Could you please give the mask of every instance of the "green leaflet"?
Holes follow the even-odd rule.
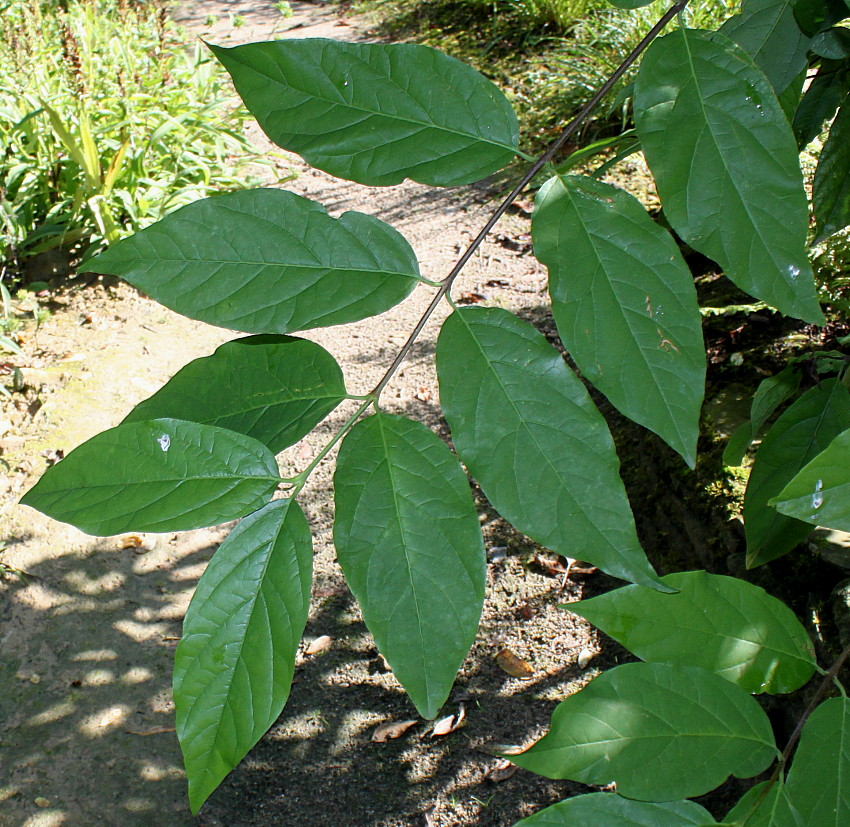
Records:
[[[343,375],[339,365],[325,349],[311,341],[282,336],[267,335],[241,338],[221,345],[213,355],[195,360],[179,371],[163,388],[133,409],[123,422],[172,417],[221,427],[255,438],[276,454],[298,441],[346,397]]]
[[[769,782],[765,781],[751,788],[725,817],[724,823],[749,827],[810,827],[809,823],[794,808],[789,799],[787,789],[784,783],[776,781],[767,789]]]
[[[275,459],[266,446],[248,437],[217,427],[172,419],[160,419],[119,425],[88,440],[47,471],[20,502],[90,534],[103,536],[131,531],[179,531],[220,524],[249,514],[269,501],[280,480]]]
[[[719,32],[737,43],[754,61],[771,83],[777,95],[781,95],[806,66],[810,39],[800,29],[794,17],[793,0],[744,0],[741,13],[730,18],[720,27]]]
[[[177,730],[188,778],[191,808],[194,814],[226,775],[236,766],[278,717],[288,697],[294,670],[295,655],[306,622],[311,589],[312,547],[309,526],[298,505],[291,499],[274,501],[241,521],[218,549],[199,582],[184,620],[183,635],[176,652],[173,679]]]
[[[850,430],[846,430],[834,438],[823,451],[802,468],[770,503],[782,514],[810,523],[844,531],[850,531]]]
[[[850,79],[844,62],[824,60],[820,64],[817,74],[804,94],[796,111],[793,122],[794,131],[800,150],[819,136],[825,123],[833,118],[850,85]]]
[[[448,447],[423,424],[380,412],[358,423],[343,440],[334,477],[335,507],[334,539],[340,564],[377,645],[422,716],[433,719],[446,699],[458,670],[475,637],[483,603],[485,580],[485,556],[479,525],[466,475]]]
[[[509,102],[498,88],[472,68],[429,47],[416,45],[354,44],[316,38],[248,44],[229,48],[209,46],[233,78],[236,89],[271,141],[299,154],[311,165],[339,177],[369,185],[395,185],[407,178],[432,186],[453,186],[470,183],[497,171],[513,159],[518,143],[518,123]]]
[[[416,285],[420,272],[412,248],[397,231],[377,219],[358,212],[348,212],[333,220],[321,205],[292,193],[273,189],[253,189],[216,196],[191,203],[101,253],[86,266],[87,271],[120,276],[161,303],[186,316],[226,328],[257,333],[281,333],[353,322],[382,312],[402,301]]]
[[[682,28],[655,41],[646,52],[635,85],[636,128],[670,223],[688,244],[718,262],[738,286],[786,314],[819,324],[825,322],[816,298],[812,271],[805,251],[808,213],[796,144],[770,84],[743,51],[722,36]]]
[[[660,803],[634,801],[612,793],[591,793],[566,799],[518,822],[514,827],[615,827],[704,827],[715,824],[714,819],[702,806],[690,801],[675,801]]]
[[[817,236],[815,241],[819,241],[843,229],[850,224],[850,93],[845,98],[830,128],[829,135],[821,152],[813,184],[813,206],[817,222]]]
[[[811,642],[805,629],[787,606],[758,587],[736,578],[693,571],[668,575],[661,579],[677,593],[665,594],[638,586],[627,586],[588,600],[568,604],[563,607],[585,618],[644,661],[701,667],[726,679],[750,693],[785,693],[794,691],[810,679],[815,669],[815,658]]]
[[[618,461],[608,427],[583,386],[558,353],[532,326],[500,308],[467,308],[452,314],[444,323],[437,343],[437,362],[441,401],[456,450],[495,508],[518,529],[558,553],[590,561],[612,575],[659,589],[659,581],[638,542],[632,514],[618,470]]]
[[[655,432],[682,455],[691,468],[695,463],[699,413],[704,391],[705,357],[694,279],[671,236],[652,221],[636,199],[624,191],[586,177],[572,176],[550,179],[537,196],[533,221],[534,252],[548,268],[553,310],[562,340],[584,375],[625,415]]]
[[[620,795],[641,800],[670,800],[701,795],[722,783],[730,773],[745,779],[759,773],[769,765],[777,753],[767,715],[752,697],[722,678],[699,668],[641,663],[621,665],[600,675],[556,707],[549,733],[522,754],[506,756],[515,764],[545,776],[601,785],[616,782]]]
[[[768,504],[808,462],[824,450],[838,434],[850,427],[850,393],[837,379],[829,379],[808,390],[784,412],[768,431],[756,455],[746,491],[743,510],[747,543],[747,567],[752,568],[781,556],[789,551],[811,531],[811,525],[777,513]]]
[[[850,821],[850,699],[841,697],[828,700],[819,705],[806,722],[786,780],[788,796],[793,806],[804,816],[807,827],[845,827]]]

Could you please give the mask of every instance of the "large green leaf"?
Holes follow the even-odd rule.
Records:
[[[695,462],[699,414],[704,391],[705,357],[694,279],[671,236],[652,221],[638,200],[624,191],[584,176],[550,178],[537,197],[532,225],[535,254],[549,269],[549,285],[555,319],[563,342],[585,376],[625,415],[655,432],[683,456],[692,468]]]
[[[136,406],[124,422],[172,417],[226,428],[259,440],[275,454],[298,441],[346,397],[342,371],[334,359],[324,348],[310,341],[289,337],[268,335],[247,337],[223,344],[210,356],[195,360],[181,370],[158,392]]]
[[[183,753],[192,810],[196,812],[231,769],[236,766],[278,717],[287,699],[294,671],[295,654],[305,626],[310,600],[312,553],[310,530],[305,517],[293,499],[275,501],[241,521],[217,551],[200,580],[184,620],[183,636],[176,650],[173,678],[177,733]]]
[[[805,817],[806,827],[846,827],[850,822],[850,701],[845,696],[828,700],[819,705],[805,723],[786,783],[789,799],[794,808]]]
[[[793,0],[744,0],[741,13],[728,19],[719,29],[721,33],[737,43],[753,60],[772,84],[777,95],[781,95],[806,66],[810,39],[801,30],[794,17]]]
[[[564,607],[588,620],[643,660],[700,667],[720,675],[748,692],[788,693],[797,689],[809,680],[815,669],[814,651],[807,632],[787,606],[758,587],[737,578],[692,571],[666,575],[662,581],[678,592],[666,595],[640,586],[628,586]]]
[[[766,781],[751,788],[725,817],[723,823],[744,827],[813,827],[795,809],[790,801],[785,784],[779,781],[772,782]]]
[[[843,229],[850,224],[850,94],[845,99],[830,128],[829,135],[821,152],[813,183],[813,206],[817,222],[817,241]]]
[[[850,393],[837,379],[830,379],[809,390],[798,399],[780,416],[767,433],[756,455],[746,491],[743,512],[747,542],[747,565],[751,568],[782,556],[803,540],[812,529],[809,524],[780,514],[768,505],[806,464],[825,449],[838,434],[850,427]]]
[[[483,603],[485,578],[485,555],[478,521],[465,473],[447,446],[423,424],[381,412],[358,423],[346,437],[340,450],[334,479],[336,514],[333,534],[339,561],[378,647],[422,716],[433,719],[447,698],[457,672],[474,639]]]
[[[801,149],[820,135],[825,123],[833,118],[850,85],[850,74],[844,61],[823,60],[820,65],[817,74],[802,97],[794,117],[793,126],[798,145]]]
[[[805,465],[770,503],[782,514],[813,524],[850,532],[850,430],[846,430],[833,439],[825,449]]]
[[[64,460],[48,469],[35,486],[20,501],[62,522],[67,522],[88,533],[102,536],[131,531],[179,531],[214,525],[242,517],[268,503],[280,480],[275,459],[266,446],[251,438],[218,427],[171,419],[163,419],[123,424],[99,434],[76,448]]]
[[[419,279],[418,262],[409,244],[397,231],[372,216],[350,211],[333,220],[318,203],[282,190],[258,189],[236,192],[196,201],[174,212],[149,227],[113,245],[86,265],[88,271],[120,276],[165,305],[186,316],[226,328],[261,333],[282,333],[351,322],[385,311],[407,297]]]
[[[271,141],[299,154],[310,164],[331,174],[367,185],[394,185],[408,178],[427,185],[450,186],[471,183],[499,170],[513,159],[518,143],[518,123],[509,102],[497,87],[472,68],[436,50],[420,45],[355,44],[323,39],[303,39],[249,44],[228,48],[209,46],[231,75],[238,93]]]
[[[518,529],[558,553],[590,561],[612,575],[658,588],[659,582],[638,542],[632,514],[618,470],[619,464],[608,427],[580,381],[567,366],[559,353],[530,325],[500,308],[467,308],[452,314],[444,323],[437,343],[437,361],[441,400],[456,450],[495,508]]]
[[[770,764],[776,752],[770,724],[764,711],[750,695],[722,678],[699,668],[633,662],[611,669],[590,682],[586,687],[559,704],[554,713],[549,733],[522,754],[506,756],[514,763],[544,776],[601,785],[616,782],[619,794],[641,800],[669,800],[700,795],[720,785],[730,773],[743,778],[758,774]]]
[[[740,48],[722,36],[682,28],[655,41],[644,56],[635,86],[635,116],[638,133],[669,222],[689,245],[717,261],[738,286],[786,314],[817,323],[825,321],[816,299],[812,270],[805,251],[808,221],[807,204],[794,136],[769,82]]]
[[[675,801],[660,803],[634,801],[612,793],[591,793],[566,799],[518,822],[514,827],[661,827],[704,827],[715,824],[714,819],[702,806],[690,801]]]

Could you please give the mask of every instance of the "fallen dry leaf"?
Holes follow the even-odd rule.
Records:
[[[488,299],[489,297],[485,294],[479,293],[474,291],[462,292],[457,301],[460,304],[466,305],[479,303]]]
[[[498,783],[508,779],[516,772],[517,766],[513,764],[507,759],[500,759],[485,775],[486,779],[494,783]]]
[[[331,637],[327,635],[323,635],[313,640],[305,649],[305,654],[310,655],[316,654],[325,650],[331,646],[333,641]]]
[[[534,674],[531,666],[525,661],[521,659],[508,648],[504,648],[495,655],[496,664],[505,672],[513,677],[526,680],[530,679]]]
[[[175,728],[171,727],[156,727],[146,730],[124,730],[128,734],[141,736],[145,736],[175,732]]]
[[[371,737],[372,742],[382,743],[388,740],[398,738],[419,722],[416,720],[407,720],[403,721],[392,721],[379,725],[374,731]]]
[[[577,660],[577,662],[580,669],[585,669],[596,656],[597,653],[589,649],[585,648],[580,651]]]
[[[431,738],[446,735],[460,728],[466,717],[464,704],[460,704],[459,711],[455,714],[444,717],[435,723],[430,735]]]
[[[143,544],[143,539],[139,535],[131,534],[129,535],[123,536],[119,542],[119,546],[121,549],[136,548],[140,548]]]

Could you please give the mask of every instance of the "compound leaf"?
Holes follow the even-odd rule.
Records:
[[[400,302],[413,290],[419,278],[418,263],[410,245],[397,231],[372,216],[350,211],[333,220],[319,204],[289,192],[273,189],[257,189],[224,194],[194,202],[114,245],[87,264],[87,271],[120,276],[179,314],[225,328],[256,333],[284,333],[351,322],[383,312]]]
[[[194,360],[182,369],[159,391],[136,406],[123,422],[173,417],[204,424],[219,426],[259,440],[276,454],[303,437],[347,396],[342,371],[332,356],[321,346],[308,340],[282,336],[265,335],[241,338],[221,345],[213,355]]]
[[[669,221],[686,243],[718,262],[737,286],[786,314],[817,323],[825,322],[816,298],[813,276],[806,252],[808,211],[795,140],[770,84],[740,48],[722,36],[682,28],[655,41],[646,52],[635,84],[635,114],[637,130]]]
[[[47,471],[21,502],[90,534],[103,536],[131,531],[150,532],[180,531],[219,524],[247,515],[269,501],[280,480],[275,459],[266,446],[249,437],[218,427],[171,419],[160,419],[119,425],[88,440]]]
[[[485,558],[480,529],[466,475],[448,447],[423,424],[380,412],[358,423],[342,441],[334,481],[336,510],[334,539],[340,564],[377,645],[422,716],[433,719],[446,699],[458,670],[475,636],[484,600]]]
[[[456,450],[495,508],[519,530],[556,552],[591,562],[612,575],[658,588],[659,582],[638,542],[632,514],[618,470],[619,466],[609,429],[580,381],[567,366],[560,354],[529,324],[500,308],[467,308],[452,314],[444,323],[437,343],[437,362],[441,401]]]
[[[420,45],[353,44],[318,38],[247,44],[229,48],[209,46],[231,75],[237,91],[268,137],[279,146],[297,153],[313,166],[337,176],[368,185],[394,185],[408,178],[431,186],[452,186],[470,183],[495,172],[512,160],[518,144],[518,123],[510,104],[498,87],[469,66],[434,49]]]
[[[312,576],[312,546],[309,526],[298,505],[291,499],[274,501],[242,520],[218,549],[198,583],[184,621],[182,638],[176,650],[173,679],[177,731],[188,779],[190,804],[194,813],[275,721],[287,700],[294,671],[295,657],[307,618]]]
[[[813,206],[817,222],[817,242],[850,225],[850,94],[845,99],[830,128],[829,135],[821,152],[813,183]]]
[[[640,203],[626,192],[587,177],[571,176],[551,178],[537,196],[533,221],[534,250],[539,260],[549,268],[549,283],[554,315],[562,340],[584,375],[625,415],[657,433],[694,467],[699,415],[704,389],[705,359],[700,316],[692,275],[671,236],[652,221]]]

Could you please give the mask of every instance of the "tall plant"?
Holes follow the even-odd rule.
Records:
[[[849,225],[846,39],[835,22],[850,10],[837,2],[752,0],[717,33],[679,27],[655,39],[688,0],[672,8],[509,196],[439,286],[424,280],[408,242],[379,219],[352,211],[333,220],[320,205],[285,191],[260,189],[194,202],[110,249],[89,264],[94,272],[119,275],[185,316],[251,333],[190,364],[118,425],[83,444],[47,472],[22,501],[92,534],[190,529],[242,518],[205,570],[187,613],[173,673],[178,733],[185,759],[192,810],[198,808],[280,714],[288,694],[311,587],[311,538],[297,499],[310,475],[337,444],[334,539],[338,558],[375,641],[422,716],[435,717],[476,632],[484,594],[484,547],[461,460],[498,511],[521,531],[553,550],[586,560],[632,584],[570,607],[621,642],[642,660],[608,670],[555,709],[550,733],[511,761],[542,774],[618,789],[568,800],[526,820],[525,824],[714,824],[710,814],[691,801],[733,775],[748,779],[775,765],[774,774],[735,805],[725,824],[814,826],[850,823],[850,704],[837,677],[848,651],[827,671],[818,666],[808,633],[786,605],[746,581],[692,570],[658,577],[638,541],[610,433],[585,386],[535,328],[501,308],[457,308],[450,297],[454,279],[512,200],[550,160],[617,78],[646,49],[634,88],[635,134],[654,174],[667,222],[688,245],[714,259],[738,286],[778,311],[816,325],[824,322],[806,252],[808,208],[797,152],[836,114],[815,178],[814,207],[819,237]],[[470,68],[426,46],[341,43],[315,39],[212,48],[269,138],[322,170],[363,184],[389,186],[408,178],[433,186],[465,185],[501,169],[517,153],[517,122],[502,92]],[[626,416],[657,434],[694,466],[705,373],[705,354],[694,281],[673,237],[629,194],[593,177],[554,173],[538,194],[532,224],[535,253],[548,268],[552,308],[561,338],[584,377]],[[789,552],[816,524],[850,529],[850,400],[842,358],[823,356],[820,373],[804,389],[791,369],[765,381],[753,400],[752,420],[737,440],[742,451],[786,400],[794,399],[763,436],[744,501],[749,566],[758,566]],[[340,367],[322,347],[289,333],[366,318],[401,302],[414,288],[435,290],[432,301],[379,383],[363,398],[348,394]],[[440,396],[456,454],[422,423],[381,410],[381,394],[440,301],[453,306],[436,343]],[[281,480],[274,455],[302,438],[345,398],[359,401],[353,415],[298,475]],[[817,673],[825,679],[783,752],[755,695],[789,693]],[[839,695],[817,704],[834,683]]]

